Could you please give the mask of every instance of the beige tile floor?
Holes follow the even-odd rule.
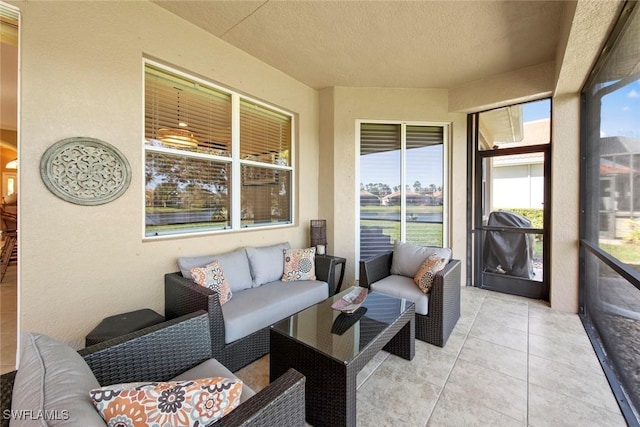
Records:
[[[462,315],[445,348],[439,348],[417,340],[415,358],[410,362],[381,351],[363,370],[358,377],[358,426],[554,426],[622,426],[626,425],[578,316],[550,310],[543,302],[471,288],[462,288]],[[14,369],[16,337],[16,267],[10,266],[0,286],[0,374]],[[236,373],[253,388],[258,391],[268,383],[268,355]]]
[[[626,426],[617,404],[578,316],[554,311],[542,302],[473,288],[462,288],[462,315],[445,348],[439,348],[417,340],[415,358],[410,362],[381,351],[358,376],[357,417],[359,426],[556,426]],[[268,355],[236,373],[256,391],[268,384]]]
[[[10,265],[7,270],[3,279],[0,285],[0,374],[14,370],[15,366],[16,350],[17,304],[17,292],[16,288],[17,278],[17,269],[15,265]]]

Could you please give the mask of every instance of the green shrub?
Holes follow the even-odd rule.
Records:
[[[510,211],[516,213],[525,217],[531,221],[531,228],[536,228],[543,229],[543,209],[529,208],[514,208],[512,209],[499,209],[505,211]]]
[[[623,239],[626,243],[635,244],[640,244],[640,220],[629,220],[629,232]]]

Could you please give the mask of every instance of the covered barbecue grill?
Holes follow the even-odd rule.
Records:
[[[503,274],[530,279],[534,278],[533,264],[534,248],[533,234],[509,231],[486,231],[484,246],[484,271]],[[487,226],[492,227],[502,227],[531,228],[531,221],[521,215],[507,211],[495,211],[490,213]]]

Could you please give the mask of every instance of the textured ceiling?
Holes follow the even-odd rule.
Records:
[[[155,1],[158,5],[308,85],[318,89],[331,86],[368,87],[449,88],[475,80],[554,60],[560,33],[561,17],[565,3],[561,1]]]

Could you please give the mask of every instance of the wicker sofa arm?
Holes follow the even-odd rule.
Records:
[[[9,418],[4,416],[7,412],[4,411],[10,411],[11,407],[12,391],[16,373],[16,370],[0,375],[0,427],[9,427]]]
[[[209,321],[206,312],[201,310],[186,315],[81,349],[79,353],[85,360],[101,385],[105,385],[146,381],[165,381],[213,357],[209,331]]]
[[[455,326],[460,315],[461,279],[461,260],[451,259],[445,268],[434,276],[433,286],[429,295],[429,316],[441,320],[442,326],[443,336],[448,337]]]
[[[335,260],[326,257],[316,256],[315,259],[315,271],[317,280],[326,282],[328,284],[329,296],[335,295],[336,286],[337,286],[335,278]]]
[[[228,427],[233,426],[305,426],[305,376],[293,369],[289,369],[288,371],[230,413],[212,425]]]
[[[360,261],[360,269],[359,286],[361,287],[370,288],[371,284],[384,278],[390,275],[391,264],[392,262],[393,252],[391,251]]]
[[[195,284],[192,279],[184,278],[179,272],[165,274],[165,319],[171,319],[200,310],[204,310],[208,312],[209,317],[213,357],[217,357],[221,352],[225,345],[225,334],[224,319],[218,294],[214,291],[208,288]]]

